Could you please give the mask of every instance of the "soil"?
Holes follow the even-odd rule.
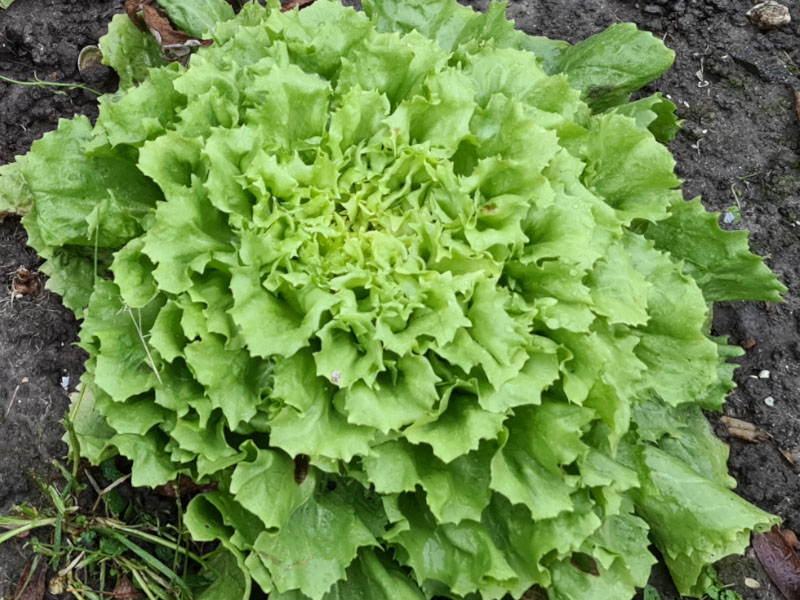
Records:
[[[759,31],[745,17],[751,0],[561,0],[513,0],[508,13],[525,32],[576,42],[616,22],[631,21],[661,37],[678,54],[674,68],[645,92],[662,91],[674,100],[686,125],[671,146],[688,199],[701,194],[707,207],[721,212],[738,206],[742,221],[725,227],[750,229],[752,247],[764,256],[789,288],[785,304],[725,303],[715,309],[714,333],[731,335],[731,342],[749,347],[736,376],[739,388],[732,393],[724,412],[768,430],[773,440],[756,446],[730,437],[715,415],[710,417],[718,435],[731,445],[730,470],[739,483],[737,492],[760,507],[783,517],[787,528],[800,531],[800,470],[789,461],[800,463],[800,197],[800,130],[793,89],[800,90],[800,0],[785,0],[795,21],[777,30]],[[0,226],[0,429],[5,450],[0,453],[0,514],[19,503],[42,504],[32,473],[44,480],[53,473],[52,461],[65,455],[61,422],[68,403],[67,393],[79,379],[84,354],[73,346],[79,326],[53,293],[43,291],[19,298],[10,291],[19,266],[35,271],[40,261],[25,244],[25,234],[17,219],[7,218]],[[98,41],[113,13],[122,11],[122,0],[17,0],[8,10],[0,12],[0,75],[16,79],[82,83],[103,92],[115,89],[114,75],[102,68],[83,81],[75,65],[80,48]],[[96,116],[95,96],[83,90],[56,94],[49,89],[0,83],[0,165],[12,160],[60,119],[78,113]],[[750,551],[742,558],[727,559],[719,565],[720,579],[749,600],[780,599]],[[19,575],[27,559],[21,541],[0,545],[0,599],[8,592],[8,584]],[[663,568],[656,568],[652,582],[665,600],[678,598]],[[762,586],[754,590],[743,585],[745,576],[756,579]],[[468,3],[484,9],[489,0]],[[769,378],[756,377],[767,369]]]

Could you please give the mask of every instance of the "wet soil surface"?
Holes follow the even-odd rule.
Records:
[[[725,413],[767,429],[773,440],[755,446],[730,437],[715,416],[710,417],[719,436],[731,445],[730,470],[739,483],[738,493],[764,509],[782,516],[788,529],[800,530],[800,470],[790,462],[800,463],[800,129],[793,90],[800,90],[800,0],[785,0],[795,21],[774,31],[759,31],[745,17],[751,0],[561,0],[513,0],[508,12],[526,32],[576,42],[616,22],[631,21],[661,37],[678,54],[674,68],[650,88],[670,95],[686,125],[671,146],[688,199],[701,194],[707,207],[721,212],[738,206],[743,220],[725,227],[750,229],[753,248],[767,259],[789,288],[785,304],[726,303],[715,310],[714,333],[731,335],[731,342],[748,347],[736,377],[739,387],[729,398]],[[39,261],[25,245],[25,235],[17,219],[7,218],[0,230],[0,513],[21,502],[42,503],[31,472],[45,479],[53,473],[51,461],[65,455],[60,422],[69,403],[61,379],[69,376],[71,388],[80,375],[83,354],[73,346],[79,326],[53,293],[45,292],[18,298],[10,291],[19,266],[35,271]],[[123,0],[17,0],[10,9],[0,12],[0,75],[16,79],[82,83],[100,91],[110,91],[116,86],[113,75],[101,69],[82,80],[75,66],[79,49],[101,37],[112,14],[121,11]],[[0,164],[10,161],[62,118],[78,113],[96,115],[95,96],[83,90],[57,94],[48,89],[0,83]],[[779,600],[750,550],[743,559],[729,559],[720,564],[720,578],[749,600]],[[8,591],[6,584],[19,575],[26,560],[20,541],[0,546],[0,598]],[[664,600],[677,598],[663,569],[656,569],[652,580]],[[756,590],[744,586],[744,577],[756,578],[762,586]],[[485,9],[487,0],[466,3]],[[769,378],[757,377],[763,371],[769,371]]]
[[[68,395],[81,375],[85,354],[73,345],[77,338],[78,325],[70,311],[62,306],[59,297],[43,289],[43,279],[38,293],[20,296],[13,288],[17,270],[23,267],[35,273],[40,261],[35,252],[26,246],[26,235],[17,218],[7,218],[0,225],[0,514],[5,514],[13,506],[24,502],[36,506],[45,505],[35,478],[46,482],[57,472],[51,461],[63,459],[66,453],[61,422],[67,410]],[[7,11],[0,10],[0,75],[20,81],[74,82],[102,91],[112,91],[116,87],[115,76],[105,67],[95,71],[88,81],[81,78],[76,68],[79,49],[96,42],[105,32],[112,15],[121,10],[122,1],[45,0],[19,0]],[[96,116],[96,95],[86,91],[13,85],[0,80],[0,165],[12,161],[15,155],[26,153],[32,142],[56,127],[59,118],[69,118],[78,113]],[[28,559],[20,541],[0,545],[0,598],[5,598],[22,571]]]

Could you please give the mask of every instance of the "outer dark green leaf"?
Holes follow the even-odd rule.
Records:
[[[650,33],[639,30],[631,23],[613,25],[605,31],[562,51],[555,61],[555,70],[566,74],[572,86],[582,90],[592,110],[599,111],[625,102],[633,92],[659,77],[671,66],[676,54]]]
[[[688,202],[678,201],[671,206],[669,219],[649,226],[644,234],[656,243],[657,248],[669,252],[674,259],[683,261],[683,271],[695,280],[702,290],[707,301],[754,300],[779,301],[786,289],[764,263],[762,259],[749,251],[746,231],[723,231],[719,226],[719,213],[707,212],[698,198]]]

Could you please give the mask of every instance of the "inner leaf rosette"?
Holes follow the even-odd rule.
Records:
[[[554,600],[629,598],[648,581],[654,541],[672,570],[681,593],[692,594],[702,565],[746,546],[750,529],[766,529],[776,521],[728,491],[727,448],[713,437],[700,409],[718,409],[732,384],[727,359],[738,352],[710,334],[711,301],[749,298],[776,300],[783,288],[747,246],[745,233],[723,233],[698,201],[684,202],[666,141],[678,130],[673,105],[658,94],[629,104],[628,95],[667,69],[674,55],[652,36],[623,24],[575,46],[518,33],[497,4],[485,16],[444,0],[368,3],[368,16],[327,0],[288,13],[252,4],[213,31],[214,45],[193,55],[189,69],[176,64],[136,71],[114,44],[149,45],[123,16],[116,18],[104,43],[113,66],[134,79],[117,95],[103,97],[96,126],[81,118],[64,122],[17,163],[35,201],[24,222],[51,278],[50,284],[83,319],[80,344],[89,352],[83,393],[72,414],[82,453],[95,463],[118,453],[132,460],[133,484],[158,486],[180,475],[219,487],[192,500],[185,518],[195,540],[220,540],[234,558],[249,591],[251,578],[274,599],[517,598],[537,584]]]

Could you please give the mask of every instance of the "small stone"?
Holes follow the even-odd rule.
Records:
[[[750,20],[754,26],[761,30],[768,30],[778,28],[791,23],[791,15],[787,7],[773,0],[767,0],[766,2],[762,2],[747,11],[746,15]]]
[[[734,222],[735,220],[735,215],[731,212],[726,212],[723,218],[723,222],[726,224],[730,224]]]
[[[760,379],[769,379],[770,377],[770,371],[768,370],[761,370],[758,375],[759,380]]]
[[[68,390],[70,383],[70,378],[69,376],[65,376],[61,378],[61,385],[64,390]]]
[[[769,407],[773,407],[775,403],[775,399],[771,396],[769,396],[764,399],[764,403]]]
[[[753,578],[745,577],[744,582],[745,586],[751,589],[757,589],[761,587],[759,582]]]
[[[663,9],[659,6],[652,4],[646,6],[643,10],[646,14],[654,15],[659,16],[663,15]]]
[[[755,339],[751,338],[747,338],[740,343],[741,347],[746,350],[749,350],[756,346],[757,343]],[[797,344],[800,346],[800,343]]]
[[[24,377],[21,381],[23,383],[27,383],[29,382],[29,378],[28,377]]]

